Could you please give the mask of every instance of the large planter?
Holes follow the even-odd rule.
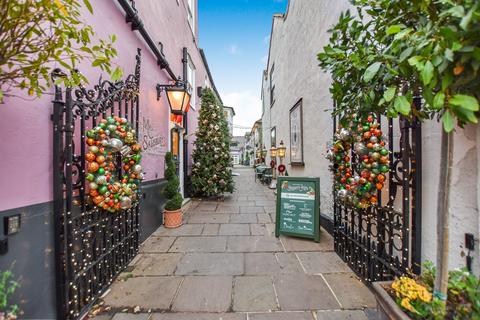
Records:
[[[373,291],[377,302],[378,316],[380,320],[411,320],[411,318],[404,312],[400,308],[384,288],[389,286],[393,283],[390,281],[383,282],[373,282]]]
[[[164,210],[164,226],[167,228],[175,228],[180,227],[183,223],[183,212],[181,207],[180,209],[171,211],[169,210]]]

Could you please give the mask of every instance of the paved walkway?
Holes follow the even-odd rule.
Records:
[[[333,251],[333,241],[330,235],[322,230],[320,243],[287,237],[274,238],[275,200],[272,191],[254,182],[253,169],[236,168],[236,192],[221,202],[203,201],[193,202],[185,218],[187,223],[179,228],[170,230],[161,227],[141,246],[140,253],[132,263],[131,272],[122,274],[103,300],[111,314],[98,316],[94,319],[133,320],[299,320],[343,319],[366,320],[371,312],[363,309],[375,307],[374,297]]]

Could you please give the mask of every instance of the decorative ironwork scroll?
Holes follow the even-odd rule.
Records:
[[[418,273],[420,268],[421,205],[421,124],[415,119],[411,120],[401,117],[397,120],[389,118],[381,124],[383,132],[388,132],[388,142],[390,166],[386,184],[387,188],[378,192],[378,205],[372,206],[367,209],[359,209],[345,205],[334,197],[334,249],[362,280],[369,282],[387,280],[410,271]],[[360,170],[356,166],[356,158],[352,150],[351,163],[353,171],[360,175]],[[420,98],[415,98],[414,103],[416,108],[420,110]],[[334,119],[334,133],[336,130],[337,119]]]
[[[53,172],[54,204],[57,299],[57,319],[76,319],[86,312],[89,308],[128,264],[138,252],[139,240],[139,212],[138,203],[129,209],[114,213],[108,212],[97,208],[87,202],[86,187],[86,131],[96,126],[100,120],[112,115],[126,118],[135,130],[138,138],[139,120],[139,90],[141,55],[138,48],[135,71],[122,82],[101,81],[91,89],[83,88],[66,88],[64,92],[56,85],[52,119],[54,128],[53,155]]]

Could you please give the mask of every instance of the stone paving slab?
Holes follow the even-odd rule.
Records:
[[[325,279],[335,293],[343,308],[347,309],[351,309],[369,307],[376,307],[376,301],[370,290],[352,273],[340,273],[338,274],[327,274],[323,275]]]
[[[244,276],[235,278],[233,300],[233,311],[267,311],[278,310],[278,307],[271,277],[269,276]]]
[[[208,202],[206,203],[200,203],[196,208],[196,210],[203,211],[215,211],[218,205],[218,203],[212,202]]]
[[[155,276],[172,275],[182,255],[183,254],[177,253],[165,253],[161,254],[141,254],[139,260],[136,264],[134,269],[131,273],[135,276]]]
[[[296,254],[305,270],[309,274],[334,273],[347,272],[351,272],[351,269],[342,260],[335,252],[300,252]]]
[[[178,237],[172,245],[169,252],[224,252],[226,247],[227,237],[219,237],[202,236],[200,237]]]
[[[278,298],[281,310],[295,311],[306,310],[329,310],[341,308],[340,306],[325,282],[321,276],[296,274],[287,274],[283,275],[278,275],[274,276],[274,283]]]
[[[155,313],[151,315],[150,320],[247,320],[247,315],[242,313],[165,313],[163,314],[159,313]]]
[[[197,276],[195,277],[186,277],[182,284],[177,296],[174,301],[172,307],[172,311],[191,312],[226,312],[231,307],[232,285],[233,278],[228,276]]]
[[[258,223],[270,223],[272,222],[269,215],[264,213],[259,213],[261,214],[257,214]]]
[[[236,214],[238,215],[232,214],[230,217],[230,223],[257,223],[257,215],[255,214]]]
[[[111,319],[114,320],[148,320],[150,316],[150,314],[146,313],[137,314],[125,313],[118,313]],[[95,316],[95,320],[101,320],[96,317]]]
[[[219,234],[218,233],[220,225],[218,224],[205,224],[204,226],[202,235],[210,236],[214,236]]]
[[[253,236],[263,236],[267,235],[267,231],[264,224],[250,224],[250,234]]]
[[[138,277],[130,278],[125,281],[118,281],[113,284],[111,288],[111,292],[104,298],[105,304],[119,309],[138,306],[144,310],[152,309],[157,310],[168,310],[181,282],[181,277],[176,277],[168,276],[166,277]]]
[[[243,214],[264,213],[265,213],[265,211],[263,207],[259,206],[241,206],[240,209],[240,213]]]
[[[219,231],[219,235],[250,235],[250,226],[247,224],[221,224],[220,227]]]
[[[314,318],[312,312],[274,312],[272,313],[255,313],[249,314],[249,320],[314,320]]]
[[[175,272],[176,275],[240,275],[244,274],[244,255],[241,253],[194,253],[192,254],[185,254],[182,258]]]
[[[320,232],[320,243],[317,243],[311,240],[282,236],[281,238],[286,250],[290,252],[297,252],[320,251],[333,251],[333,238],[329,234],[324,231]]]
[[[291,253],[245,253],[245,275],[269,275],[287,273],[303,273],[301,266],[296,258],[295,254]]]
[[[141,253],[160,253],[167,252],[175,240],[175,237],[158,237],[152,236],[142,243],[139,249],[140,254]]]
[[[275,238],[266,236],[228,236],[227,249],[228,252],[274,252],[283,251],[283,248],[279,240]]]
[[[240,207],[235,205],[219,205],[216,211],[216,212],[223,213],[240,213]]]
[[[317,320],[368,320],[368,318],[364,312],[359,310],[348,310],[346,311],[320,311],[316,312]]]
[[[228,223],[230,219],[230,215],[229,214],[209,213],[206,213],[202,214],[196,214],[189,217],[188,222],[189,224],[193,224],[218,223]]]
[[[197,236],[202,234],[203,226],[203,225],[202,225],[185,224],[177,228],[171,229],[161,227],[156,231],[154,232],[152,236],[158,237],[163,236],[178,237],[176,236]]]

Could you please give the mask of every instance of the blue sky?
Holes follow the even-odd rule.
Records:
[[[272,19],[273,13],[284,13],[288,0],[198,0],[199,18],[199,46],[204,49],[216,86],[220,93],[224,104],[234,107],[236,114],[233,124],[251,127],[254,121],[261,117],[261,103],[260,96],[262,71],[265,67],[268,50]],[[236,136],[246,131],[237,129],[233,131]]]

